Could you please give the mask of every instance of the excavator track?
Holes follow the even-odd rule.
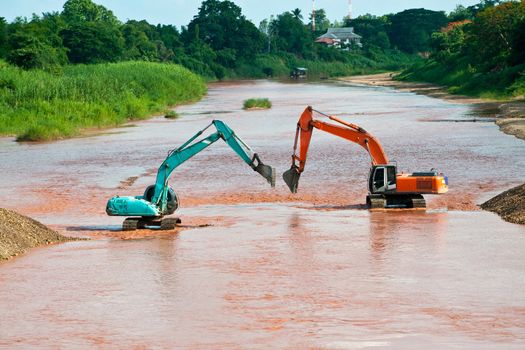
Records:
[[[126,219],[125,219],[122,225],[122,230],[125,231],[130,231],[137,230],[139,227],[139,223],[140,219],[132,218],[128,218]]]
[[[393,209],[400,208],[398,209],[407,208],[426,208],[426,202],[423,196],[419,194],[395,195],[390,195],[372,194],[367,196],[366,202],[369,209]]]
[[[180,218],[166,218],[162,220],[160,224],[160,229],[163,230],[172,230],[176,228],[176,225],[181,223],[181,222]]]
[[[382,209],[386,207],[386,199],[381,195],[368,195],[367,198],[367,207],[370,209]]]
[[[143,229],[153,227],[157,227],[161,230],[172,230],[176,228],[177,224],[181,224],[181,219],[176,217],[174,218],[155,219],[139,218],[126,218],[122,225],[122,231],[133,231],[139,229]]]
[[[413,195],[411,198],[412,204],[412,208],[426,208],[426,202],[423,196],[421,195]]]

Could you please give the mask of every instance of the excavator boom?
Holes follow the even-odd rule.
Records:
[[[219,120],[214,120],[205,128],[198,132],[181,146],[169,152],[167,157],[158,169],[155,184],[146,189],[143,196],[114,197],[109,200],[106,207],[107,214],[111,216],[138,216],[142,218],[127,218],[123,225],[124,229],[134,229],[140,226],[162,226],[162,222],[170,220],[168,219],[161,220],[163,216],[172,214],[178,207],[178,200],[176,195],[169,185],[168,181],[172,173],[176,168],[220,139],[224,140],[245,163],[262,176],[274,187],[275,183],[275,170],[261,161],[257,153],[253,152],[247,144],[243,141],[223,122]],[[215,132],[199,140],[196,140],[211,126],[215,126]],[[175,220],[164,226],[170,228]]]
[[[396,165],[389,164],[388,159],[380,143],[375,137],[359,126],[342,120],[336,117],[317,112],[338,124],[331,123],[313,118],[313,108],[308,106],[302,114],[297,124],[291,168],[283,174],[283,179],[290,189],[292,193],[296,193],[301,173],[304,171],[313,130],[318,129],[345,139],[359,145],[368,152],[371,162],[371,169],[369,177],[369,195],[366,202],[372,207],[425,207],[425,202],[421,194],[440,194],[448,191],[448,179],[444,175],[433,170],[429,172],[419,172],[411,174],[397,174]]]
[[[334,124],[317,120],[313,118],[313,108],[309,105],[302,114],[297,124],[294,146],[294,152],[292,156],[292,165],[290,169],[283,174],[283,178],[293,194],[297,192],[300,175],[304,170],[311,139],[314,128],[330,133],[358,144],[366,150],[370,156],[372,165],[388,164],[388,159],[379,141],[365,130],[357,125],[343,121],[336,117],[332,116],[326,116],[332,120],[342,125]],[[299,152],[296,151],[299,145]]]

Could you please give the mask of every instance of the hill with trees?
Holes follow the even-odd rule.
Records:
[[[525,95],[525,1],[509,1],[485,0],[474,6],[468,7],[458,6],[448,17],[448,24],[432,34],[430,42],[430,58],[403,72],[400,79],[432,82],[448,86],[450,92],[494,98],[503,98],[521,96]]]
[[[382,25],[382,37],[362,49],[354,48],[344,51],[314,43],[316,37],[324,33],[329,26],[353,25],[353,22],[330,23],[323,9],[316,11],[316,31],[312,30],[312,23],[304,23],[301,11],[296,9],[272,16],[257,27],[244,16],[240,7],[231,1],[209,0],[203,1],[197,13],[188,25],[180,28],[167,24],[153,25],[144,20],[129,20],[125,23],[120,22],[112,11],[89,0],[67,0],[61,12],[47,13],[27,19],[19,17],[10,24],[0,18],[0,56],[11,64],[27,69],[51,69],[69,64],[91,64],[134,60],[173,63],[180,64],[192,71],[209,79],[261,77],[287,75],[293,66],[300,65],[310,67],[312,75],[342,75],[405,67],[414,60],[414,48],[401,43],[410,39],[411,29],[399,24],[401,32],[394,27],[404,19],[409,24],[413,19],[412,13],[391,15]],[[433,16],[434,11],[422,10],[419,16]],[[446,15],[439,13],[440,18]]]

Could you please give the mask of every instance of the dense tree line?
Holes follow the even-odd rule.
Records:
[[[422,66],[415,67],[406,72],[407,79],[425,80],[451,86],[454,91],[470,94],[486,94],[498,96],[519,95],[525,93],[525,0],[517,1],[508,1],[486,0],[474,6],[468,7],[458,6],[455,11],[449,14],[448,24],[432,34],[430,42],[430,59]]]
[[[444,64],[455,64],[461,61],[482,72],[487,72],[525,63],[525,1],[517,2],[484,1],[479,6],[467,8],[459,7],[451,14],[451,21],[448,26],[433,34],[431,42],[432,54],[432,59]]]
[[[120,22],[110,10],[89,0],[69,0],[64,3],[63,12],[45,13],[41,16],[34,15],[31,19],[18,18],[9,24],[0,16],[0,57],[15,65],[25,68],[51,68],[68,64],[82,63],[86,64],[135,60],[178,63],[202,75],[220,78],[241,65],[254,62],[256,57],[263,55],[275,57],[297,57],[305,60],[350,63],[359,55],[369,60],[379,60],[400,51],[409,54],[434,52],[434,57],[444,60],[446,55],[438,53],[439,47],[447,44],[456,33],[456,29],[446,33],[440,32],[450,21],[473,20],[472,31],[483,31],[483,18],[489,21],[492,15],[489,9],[500,3],[496,0],[483,0],[480,4],[466,8],[459,5],[448,17],[445,13],[421,9],[414,9],[379,17],[368,15],[340,22],[331,23],[322,9],[316,11],[314,30],[312,14],[305,23],[301,10],[297,9],[274,16],[264,21],[257,27],[243,15],[240,7],[227,0],[204,0],[197,13],[188,25],[178,28],[172,25],[153,25],[144,20],[130,20],[125,23]],[[354,47],[348,52],[315,43],[315,38],[324,33],[329,26],[352,26],[363,38],[363,47]],[[507,52],[508,60],[520,60],[519,54]],[[500,47],[483,46],[488,55]],[[455,43],[442,51],[459,50]],[[508,39],[519,44],[521,39],[512,37]],[[271,66],[264,69],[271,75]],[[442,36],[431,36],[436,31]]]

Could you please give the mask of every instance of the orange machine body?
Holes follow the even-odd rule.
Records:
[[[400,173],[396,175],[396,179],[397,185],[396,192],[401,193],[409,193],[432,194],[442,194],[448,192],[447,180],[445,176],[441,174],[434,175],[422,176],[417,175],[417,173],[413,174],[404,173]]]
[[[283,174],[283,178],[292,192],[296,193],[300,176],[304,170],[311,139],[314,128],[324,131],[356,143],[366,150],[370,156],[372,165],[369,180],[369,194],[367,201],[376,203],[397,206],[406,199],[414,207],[425,203],[421,194],[440,194],[448,192],[448,180],[446,176],[433,170],[427,172],[397,173],[396,166],[389,163],[388,158],[380,143],[375,137],[359,126],[342,120],[333,116],[323,115],[339,124],[335,124],[318,120],[313,118],[313,109],[309,105],[298,120],[291,168]]]

